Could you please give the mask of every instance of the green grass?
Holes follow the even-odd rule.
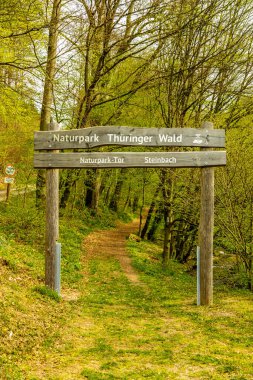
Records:
[[[46,286],[36,286],[33,290],[44,296],[46,296],[56,301],[56,302],[60,302],[61,297],[59,295],[57,292],[51,289]]]
[[[195,276],[188,274],[182,265],[172,261],[166,270],[162,270],[160,247],[146,242],[128,242],[128,250],[141,281],[140,285],[133,284],[127,279],[115,257],[100,261],[95,257],[88,262],[81,260],[85,253],[81,248],[83,238],[92,229],[101,227],[93,217],[84,222],[80,216],[61,220],[62,264],[62,291],[78,291],[79,299],[67,301],[60,299],[43,286],[44,257],[41,243],[29,243],[35,231],[24,234],[15,229],[15,222],[10,210],[2,209],[0,235],[0,352],[0,378],[4,380],[79,380],[122,379],[126,380],[151,379],[197,379],[232,380],[253,379],[252,355],[253,335],[252,331],[253,313],[253,295],[246,290],[225,288],[219,284],[215,286],[213,307],[196,307]],[[27,221],[38,231],[41,227],[37,217],[30,215]],[[11,220],[12,224],[6,233],[5,227]]]
[[[143,285],[137,286],[130,283],[123,274],[117,261],[113,259],[103,261],[93,260],[88,265],[89,276],[82,291],[82,296],[77,303],[78,316],[73,328],[70,321],[68,328],[71,333],[71,344],[66,344],[69,335],[64,336],[65,346],[61,347],[59,355],[61,362],[57,369],[53,369],[52,379],[65,379],[71,378],[67,371],[74,372],[75,378],[94,379],[243,379],[249,379],[253,376],[251,347],[252,341],[252,295],[245,291],[219,292],[218,288],[215,295],[216,301],[212,308],[195,306],[195,280],[185,272],[183,267],[174,262],[170,263],[170,268],[156,276],[160,263],[156,259],[159,255],[159,250],[156,246],[145,243],[131,243],[129,248],[134,261],[139,269]],[[51,369],[47,369],[48,376]],[[60,367],[66,368],[63,372]]]

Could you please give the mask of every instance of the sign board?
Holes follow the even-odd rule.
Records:
[[[145,146],[160,147],[164,146],[195,147],[204,147],[208,148],[212,147],[221,148],[225,147],[225,130],[214,130],[191,128],[140,128],[117,126],[103,126],[99,127],[93,127],[75,130],[49,131],[36,131],[34,137],[34,150],[85,149],[102,146],[116,145],[125,146]]]
[[[15,174],[16,170],[13,165],[9,165],[11,164],[7,165],[5,169],[5,173],[9,176],[13,176]]]
[[[115,168],[134,167],[132,168],[143,167],[155,168],[164,167],[196,167],[221,166],[226,165],[226,151],[195,151],[193,152],[118,152],[74,153],[36,153],[34,156],[34,167],[37,168]]]
[[[4,183],[7,184],[13,184],[15,180],[13,177],[5,177],[4,179]]]

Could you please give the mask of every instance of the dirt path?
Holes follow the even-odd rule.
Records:
[[[122,269],[127,277],[131,282],[137,284],[141,284],[137,273],[132,266],[130,257],[128,255],[126,249],[127,239],[130,234],[138,232],[139,223],[139,219],[135,219],[135,220],[128,224],[121,223],[117,223],[116,228],[112,230],[102,230],[94,232],[88,235],[84,241],[85,259],[88,260],[95,257],[95,258],[103,260],[112,257],[116,258],[120,262]]]
[[[11,188],[10,194],[10,198],[11,200],[11,196],[18,196],[35,191],[35,187],[30,185],[29,185],[22,189]],[[5,201],[6,201],[6,189],[2,190],[0,190],[0,202]]]
[[[83,352],[90,347],[92,349],[100,337],[104,335],[106,330],[103,325],[97,325],[96,321],[92,315],[86,315],[83,311],[83,307],[78,308],[78,304],[76,305],[74,313],[61,331],[60,339],[53,356],[49,355],[46,360],[39,357],[31,364],[31,368],[35,368],[34,375],[41,379],[64,379],[68,380],[77,379],[82,379],[81,373],[85,366],[95,367],[91,370],[98,371],[96,358],[91,362],[87,362]],[[146,290],[145,286],[140,280],[137,273],[131,265],[131,260],[126,251],[127,238],[129,235],[138,231],[139,224],[139,220],[137,219],[127,224],[121,223],[117,223],[116,228],[109,230],[101,230],[90,233],[85,239],[83,243],[84,252],[82,260],[83,262],[83,271],[88,273],[88,265],[90,260],[94,259],[102,261],[114,258],[118,260],[121,265],[123,271],[133,286],[137,285]],[[78,301],[83,295],[80,290],[64,289],[62,296],[63,300],[68,301]],[[84,276],[83,280],[83,286],[85,289],[85,282],[89,280],[88,276]]]

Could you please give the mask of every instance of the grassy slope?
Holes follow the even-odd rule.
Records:
[[[158,258],[160,253],[157,246],[145,243],[129,242],[129,251],[132,256],[134,265],[139,271],[143,286],[137,286],[130,283],[122,272],[118,262],[114,258],[103,261],[92,260],[88,263],[80,264],[81,243],[83,236],[90,230],[79,220],[62,220],[63,264],[63,291],[79,291],[80,297],[75,301],[59,301],[55,295],[43,295],[43,256],[40,244],[35,244],[31,226],[38,232],[38,221],[42,218],[23,216],[22,221],[28,224],[25,237],[21,238],[22,230],[15,232],[12,228],[18,220],[18,214],[11,220],[12,210],[6,211],[1,205],[0,250],[0,315],[0,379],[50,379],[54,380],[99,379],[221,379],[248,380],[253,378],[252,332],[253,310],[253,296],[249,292],[223,289],[215,289],[215,306],[208,308],[195,306],[195,278],[186,273],[182,266],[172,262],[167,272],[161,272]],[[95,222],[90,219],[89,225]]]

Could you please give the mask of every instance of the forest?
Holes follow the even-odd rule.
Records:
[[[105,125],[166,128],[200,128],[204,120],[212,121],[216,129],[226,129],[228,163],[225,168],[216,169],[215,190],[215,250],[235,255],[236,270],[241,273],[248,287],[252,288],[253,225],[252,130],[252,85],[253,81],[252,2],[247,0],[177,1],[91,1],[78,0],[66,1],[28,1],[2,0],[0,11],[0,79],[1,93],[0,118],[2,183],[5,164],[12,163],[18,168],[16,187],[36,185],[36,205],[42,208],[45,177],[43,170],[33,171],[33,130],[48,130],[51,118],[63,129],[75,129]],[[199,171],[191,169],[121,169],[61,170],[60,181],[60,201],[61,213],[86,209],[91,213],[102,213],[105,208],[117,213],[133,212],[142,214],[146,209],[147,217],[139,232],[142,239],[164,242],[163,256],[178,260],[183,263],[193,256],[197,242],[199,214]]]
[[[0,323],[0,378],[8,380],[43,379],[61,380],[86,379],[217,379],[248,380],[252,375],[252,354],[248,352],[252,339],[253,242],[253,1],[247,0],[0,0]],[[62,299],[44,285],[46,170],[34,168],[34,131],[49,131],[53,124],[61,131],[81,130],[89,127],[176,128],[201,128],[205,122],[212,123],[215,130],[225,130],[227,165],[215,168],[214,237],[213,256],[214,260],[215,304],[213,309],[195,309],[196,250],[199,242],[200,198],[200,168],[117,168],[59,169],[59,187],[60,241],[62,241],[62,286],[66,294]],[[141,278],[140,282],[126,260],[128,281],[119,274],[119,255],[126,240],[135,270]],[[112,258],[107,251],[105,261],[99,250],[105,241],[111,250],[110,238],[117,239],[118,251]],[[129,152],[129,147],[112,145],[99,147],[100,153]],[[191,152],[192,148],[168,147],[156,147],[156,152]],[[140,143],[130,148],[133,153],[150,152],[155,150]],[[129,233],[128,240],[112,231],[118,224]],[[126,224],[134,220],[134,231],[127,229]],[[110,134],[112,142],[118,136]]]

